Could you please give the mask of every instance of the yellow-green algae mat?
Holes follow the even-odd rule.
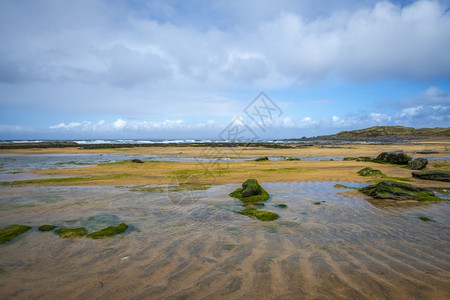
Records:
[[[116,226],[110,226],[98,231],[93,232],[89,234],[86,229],[82,228],[61,228],[55,231],[56,234],[62,238],[73,238],[82,237],[86,236],[93,239],[100,239],[116,235],[125,232],[128,228],[128,224],[122,223]],[[23,225],[11,225],[11,226],[4,228],[0,230],[0,244],[4,244],[9,242],[15,239],[15,238],[31,229],[31,227]],[[52,231],[57,227],[53,225],[43,225],[38,228],[38,230],[43,232]]]
[[[26,232],[31,229],[31,227],[23,225],[12,225],[10,226],[0,230],[0,244],[4,244],[14,239],[18,236]]]

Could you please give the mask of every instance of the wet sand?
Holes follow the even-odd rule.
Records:
[[[350,161],[288,161],[240,162],[222,162],[202,173],[204,165],[193,162],[174,162],[114,163],[81,168],[33,171],[35,174],[57,176],[94,176],[92,180],[81,182],[60,182],[1,186],[0,198],[0,228],[16,223],[34,227],[11,243],[0,245],[0,299],[66,298],[71,299],[372,299],[448,299],[450,295],[450,204],[446,202],[398,207],[387,207],[371,201],[355,191],[333,188],[335,183],[361,187],[374,179],[354,174],[365,166],[381,169],[387,176],[410,177],[411,170],[396,166]],[[441,156],[450,156],[444,145],[431,145],[354,146],[350,148],[262,149],[243,149],[246,157],[268,156],[375,156],[383,150],[405,149],[418,158],[413,152],[437,147]],[[281,219],[271,222],[262,222],[233,212],[241,208],[240,203],[227,195],[248,177],[255,177],[272,196],[263,209],[278,213]],[[125,221],[131,227],[125,234],[104,240],[80,239],[61,239],[53,233],[36,231],[38,225],[53,224],[63,227],[85,227],[90,232]],[[170,184],[175,180],[211,184],[208,190],[169,192],[141,191],[134,189],[137,185]],[[140,155],[177,155],[189,157],[201,157],[206,149],[182,149],[184,150],[176,149],[116,149],[100,153],[122,153]],[[415,185],[449,187],[448,183],[416,180]],[[83,150],[67,149],[39,149],[55,153],[88,153]],[[449,170],[448,166],[435,167],[432,161],[427,169]],[[420,215],[432,218],[430,222],[420,221]],[[287,209],[278,208],[276,204],[287,204]],[[35,153],[31,149],[20,153]]]
[[[64,240],[49,232],[45,233],[34,230],[25,234],[12,243],[1,247],[0,267],[4,270],[0,277],[1,299],[34,299],[38,298],[107,299],[258,299],[446,299],[450,294],[450,258],[447,250],[450,245],[450,205],[446,203],[398,209],[377,207],[358,197],[344,197],[333,187],[334,183],[267,183],[263,186],[273,194],[265,209],[277,212],[282,218],[273,222],[263,222],[233,213],[240,204],[226,195],[238,185],[216,186],[206,191],[193,201],[174,203],[163,193],[132,192],[125,188],[91,187],[60,187],[6,190],[11,196],[1,196],[1,223],[18,223],[36,226],[46,223],[73,227],[84,225],[90,230],[107,223],[123,221],[134,226],[125,235],[104,240],[78,239]],[[91,216],[102,216],[105,223],[97,224],[88,220]],[[419,215],[427,215],[435,221],[425,223],[418,219]],[[282,209],[274,206],[281,203],[287,204],[288,208]],[[314,201],[325,201],[320,205],[313,205]]]

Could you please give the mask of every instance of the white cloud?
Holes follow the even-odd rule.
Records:
[[[389,123],[392,119],[392,117],[386,114],[380,113],[370,113],[369,116],[371,119],[378,123]]]
[[[51,126],[48,128],[53,129],[61,129],[68,130],[76,128],[80,126],[82,124],[77,122],[76,122],[72,122],[66,125],[65,123],[60,123],[56,125]]]
[[[65,123],[61,123],[49,127],[50,130],[57,131],[70,131],[103,132],[110,132],[127,131],[131,132],[140,131],[163,130],[170,130],[174,129],[179,130],[184,130],[208,128],[220,128],[218,124],[215,121],[209,120],[205,122],[198,122],[188,123],[182,120],[147,121],[127,121],[120,118],[113,122],[106,122],[102,120],[96,123],[89,121]]]
[[[127,124],[127,122],[121,119],[116,120],[113,124],[113,127],[116,129],[120,130],[124,128]]]
[[[422,110],[423,112],[423,106],[419,106],[415,107],[411,107],[403,109],[399,114],[400,117],[408,117],[418,115]]]

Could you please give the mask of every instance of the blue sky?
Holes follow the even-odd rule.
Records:
[[[320,135],[378,125],[400,125],[418,127],[448,127],[450,118],[450,1],[373,1],[369,0],[319,1],[282,0],[278,1],[140,1],[66,1],[62,0],[0,1],[0,139],[52,139],[137,138],[141,139],[216,138],[236,116],[240,116],[262,138],[285,138]],[[261,91],[265,92],[282,111],[262,130],[251,122],[243,111]]]

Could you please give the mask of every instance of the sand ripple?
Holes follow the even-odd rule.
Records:
[[[71,299],[339,299],[450,299],[450,205],[446,203],[402,208],[385,208],[376,206],[358,197],[345,197],[328,182],[301,182],[297,183],[267,183],[263,185],[273,196],[264,209],[277,212],[282,218],[273,222],[262,222],[234,213],[240,204],[226,195],[237,185],[216,186],[206,191],[192,204],[175,205],[164,193],[131,192],[128,188],[92,187],[17,188],[5,190],[0,197],[0,226],[17,223],[35,226],[47,223],[67,226],[81,224],[92,228],[112,222],[124,221],[133,226],[133,230],[123,236],[105,240],[92,240],[88,239],[64,240],[51,233],[30,231],[10,244],[0,246],[0,299],[66,298]],[[430,216],[435,222],[423,222],[417,218],[422,215]],[[281,203],[287,204],[289,208],[283,209],[274,206]],[[318,200],[322,205],[314,205]]]

